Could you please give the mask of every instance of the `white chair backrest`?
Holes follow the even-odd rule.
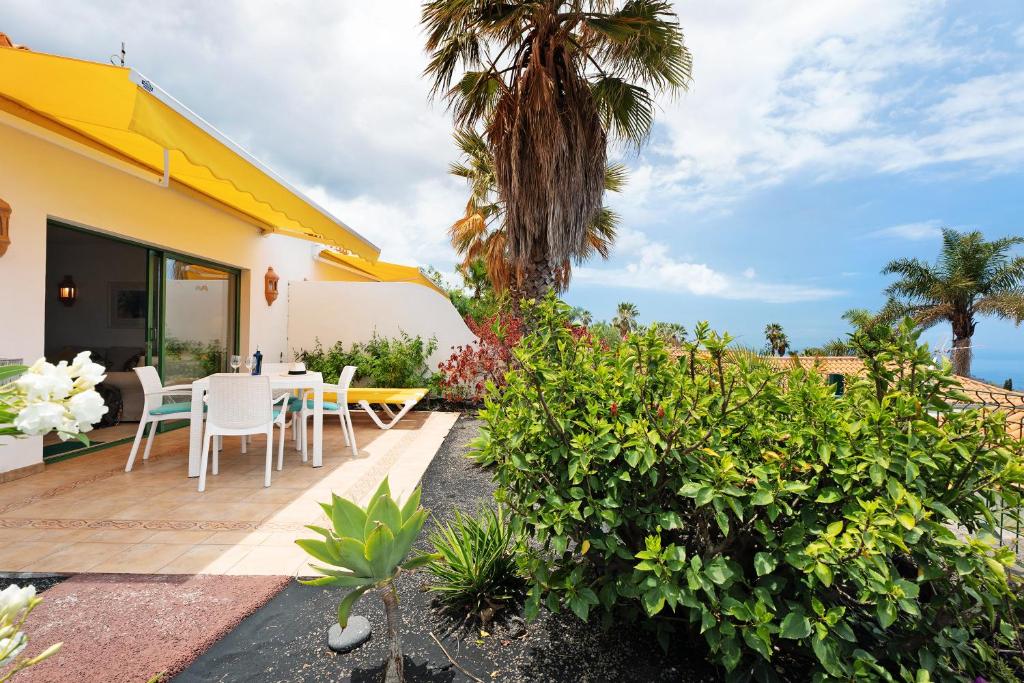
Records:
[[[144,393],[148,394],[162,391],[163,387],[159,374],[156,368],[151,365],[133,368],[139,379],[143,389]]]
[[[269,377],[263,376],[255,376],[243,374],[219,373],[210,377],[208,395],[208,420],[211,424],[228,429],[243,429],[267,425],[272,420],[272,397]]]
[[[340,374],[337,386],[340,392],[347,392],[353,379],[357,369],[357,366],[345,366]]]

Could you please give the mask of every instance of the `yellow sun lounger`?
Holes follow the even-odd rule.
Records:
[[[424,388],[372,388],[350,387],[347,394],[348,402],[357,403],[370,416],[380,429],[386,430],[392,427],[429,392]],[[377,403],[391,420],[385,424],[371,406]],[[392,410],[391,406],[399,406],[397,412]]]

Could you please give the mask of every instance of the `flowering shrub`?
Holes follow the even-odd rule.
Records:
[[[0,592],[0,683],[10,680],[16,673],[36,664],[53,655],[61,648],[61,643],[54,644],[35,657],[17,659],[28,644],[28,639],[22,629],[29,614],[42,601],[36,595],[33,585],[22,588],[12,584]]]
[[[477,338],[472,344],[456,346],[450,357],[439,365],[440,377],[439,384],[443,398],[450,401],[478,403],[482,401],[489,383],[498,390],[505,385],[504,375],[512,358],[512,351],[523,337],[523,323],[521,318],[507,313],[498,313],[479,323],[470,317],[466,317],[466,324]]]
[[[851,339],[869,370],[839,398],[817,373],[798,368],[782,374],[751,355],[728,350],[729,339],[699,325],[680,359],[671,358],[655,332],[633,335],[612,351],[587,336],[577,339],[564,324],[570,309],[551,297],[529,311],[533,331],[517,346],[503,393],[488,395],[476,457],[496,465],[497,497],[534,541],[525,552],[531,581],[527,611],[569,608],[583,620],[600,611],[608,620],[646,616],[663,644],[703,641],[710,659],[724,668],[732,680],[964,680],[1001,678],[998,653],[1020,651],[1005,570],[1015,561],[1012,549],[995,547],[992,509],[1019,509],[1024,475],[1021,443],[1008,435],[1003,417],[951,405],[963,400],[948,366],[937,368],[910,325],[859,332]]]
[[[105,378],[103,366],[90,361],[90,352],[86,351],[77,355],[70,365],[64,360],[55,365],[41,359],[31,366],[0,366],[0,436],[40,436],[56,430],[61,439],[77,438],[84,443],[89,443],[85,434],[107,411],[102,398],[95,390],[95,386]]]

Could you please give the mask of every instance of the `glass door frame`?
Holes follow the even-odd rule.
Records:
[[[239,353],[241,342],[241,306],[242,270],[222,263],[152,246],[143,242],[134,240],[126,236],[110,233],[56,217],[47,216],[46,225],[82,233],[139,248],[146,251],[147,263],[146,275],[147,311],[145,326],[145,356],[147,365],[154,365],[154,357],[162,380],[164,380],[164,345],[166,308],[165,265],[168,258],[187,263],[222,270],[234,276],[234,293],[229,304],[233,318],[233,340],[228,349],[230,355]]]
[[[233,292],[228,303],[232,320],[230,333],[233,337],[227,347],[227,356],[239,353],[241,332],[241,292],[242,270],[227,265],[177,252],[150,248],[147,287],[149,298],[150,314],[147,321],[157,318],[156,325],[147,327],[147,364],[153,364],[153,351],[158,352],[156,365],[162,381],[166,382],[164,362],[166,357],[166,320],[167,304],[166,269],[168,260],[220,270],[229,273],[233,279]],[[151,331],[153,336],[152,344],[150,338]]]

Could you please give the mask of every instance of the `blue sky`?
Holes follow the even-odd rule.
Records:
[[[989,237],[1024,233],[1024,3],[1014,1],[942,2],[934,0],[721,0],[713,3],[690,0],[675,3],[694,58],[694,87],[676,99],[663,99],[652,139],[639,155],[621,155],[631,169],[630,184],[609,202],[624,216],[622,233],[610,260],[580,267],[566,298],[605,319],[623,299],[638,304],[642,320],[709,321],[752,346],[762,345],[764,324],[779,321],[797,348],[822,342],[846,330],[840,315],[849,307],[876,307],[887,280],[878,273],[888,259],[901,256],[935,257],[939,225],[981,230]],[[127,42],[128,62],[383,247],[384,258],[452,271],[455,260],[445,232],[465,204],[465,188],[445,171],[454,156],[449,115],[428,97],[417,1],[386,3],[248,2],[241,0],[199,4],[51,0],[43,12],[35,0],[6,0],[0,7],[0,30],[35,49],[103,61]],[[985,319],[977,326],[975,374],[999,382],[1009,376],[1024,387],[1024,329]],[[949,343],[944,325],[926,335],[935,344]]]

